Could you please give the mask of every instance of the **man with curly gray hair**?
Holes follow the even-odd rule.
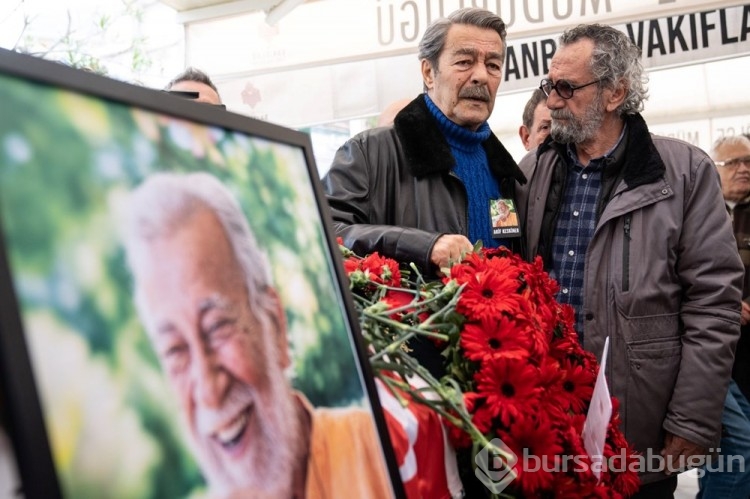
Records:
[[[642,487],[637,498],[670,498],[677,484],[675,472],[697,464],[717,447],[720,435],[720,422],[739,333],[742,269],[729,218],[724,208],[718,175],[711,159],[701,149],[679,140],[651,135],[641,113],[647,93],[640,50],[625,34],[610,26],[590,24],[571,28],[562,35],[547,76],[541,83],[551,114],[551,139],[543,143],[535,154],[528,154],[519,165],[530,182],[518,190],[519,211],[524,224],[527,258],[541,256],[548,271],[560,284],[558,300],[573,307],[577,332],[585,349],[600,356],[608,336],[610,344],[606,375],[612,394],[619,399],[625,437],[643,456],[641,471]]]

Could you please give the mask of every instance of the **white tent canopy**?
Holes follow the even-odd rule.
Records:
[[[516,158],[523,153],[517,131],[526,99],[545,74],[560,31],[579,22],[600,22],[614,25],[641,43],[644,63],[651,73],[650,97],[644,114],[655,131],[680,137],[706,148],[721,134],[750,131],[750,97],[744,77],[750,70],[750,4],[726,1],[690,0],[449,0],[245,0],[217,3],[211,0],[163,0],[173,6],[201,4],[180,12],[186,31],[186,63],[203,69],[213,76],[230,110],[296,128],[352,120],[377,114],[392,101],[418,95],[422,87],[415,47],[429,22],[463,6],[485,7],[500,14],[508,23],[508,55],[505,66],[506,73],[490,124]]]

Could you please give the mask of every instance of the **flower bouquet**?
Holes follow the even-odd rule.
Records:
[[[361,258],[342,246],[344,264],[375,374],[405,405],[412,401],[427,405],[441,416],[454,448],[465,458],[458,466],[472,467],[481,480],[482,455],[489,449],[494,460],[499,456],[507,471],[483,481],[493,497],[619,498],[631,496],[639,487],[639,479],[630,465],[638,458],[619,429],[618,402],[613,398],[613,415],[608,426],[603,456],[598,456],[599,470],[584,448],[582,433],[598,370],[595,357],[580,346],[573,325],[573,309],[555,302],[558,285],[544,272],[540,258],[530,264],[506,249],[490,250],[478,248],[445,272],[448,276],[438,281],[425,280],[414,265],[400,267],[396,261],[374,254]],[[434,341],[445,361],[446,375],[438,380],[410,355],[409,342],[419,336]],[[618,468],[607,465],[613,457],[620,459]],[[409,380],[422,379],[417,390]]]

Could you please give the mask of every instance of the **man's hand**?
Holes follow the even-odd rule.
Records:
[[[750,304],[749,304],[743,300],[741,303],[742,303],[741,315],[741,319],[740,322],[742,326],[747,325],[750,321]]]
[[[460,261],[463,255],[473,250],[473,246],[465,236],[454,234],[444,234],[438,238],[432,250],[430,257],[431,261],[440,269],[449,267],[451,263]]]
[[[669,475],[673,473],[677,473],[687,468],[688,460],[691,456],[707,456],[707,449],[681,437],[667,432],[665,439],[665,447],[661,452],[661,456],[665,458],[666,464],[665,474]]]

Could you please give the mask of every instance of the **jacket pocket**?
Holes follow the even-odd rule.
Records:
[[[625,409],[624,414],[626,436],[638,451],[645,452],[647,448],[652,448],[653,453],[658,454],[663,444],[664,438],[663,424],[676,380],[681,360],[681,352],[682,346],[679,337],[632,341],[627,343],[628,373],[626,400],[622,401]]]

